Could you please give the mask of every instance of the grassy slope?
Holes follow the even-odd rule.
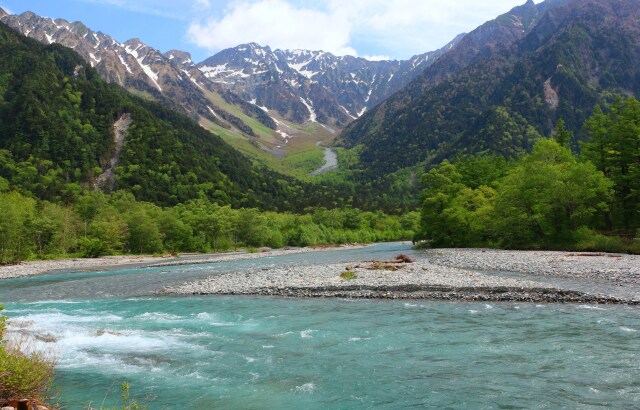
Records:
[[[252,128],[257,138],[250,137],[234,128],[227,130],[205,119],[200,120],[201,125],[218,135],[224,140],[238,150],[256,161],[266,164],[276,171],[303,179],[309,179],[314,178],[309,174],[322,165],[324,160],[324,148],[317,146],[318,141],[327,146],[333,139],[335,135],[317,123],[294,124],[280,118],[274,113],[269,113],[279,121],[289,127],[289,134],[294,137],[285,145],[281,136],[255,119],[245,114],[239,107],[228,103],[217,93],[207,92],[207,98],[217,106],[236,116]]]

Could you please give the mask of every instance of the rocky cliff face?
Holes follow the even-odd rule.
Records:
[[[361,115],[407,84],[457,43],[459,37],[440,50],[419,55],[405,61],[370,61],[350,56],[338,56],[321,51],[293,50],[275,50],[252,43],[221,51],[197,66],[213,82],[221,85],[260,107],[278,112],[283,118],[299,123],[311,120],[341,128]]]
[[[284,119],[295,123],[318,122],[332,131],[343,128],[410,82],[457,43],[462,35],[440,50],[419,55],[405,61],[374,61],[348,56],[340,57],[320,51],[290,50],[274,50],[253,43],[222,51],[196,66],[188,52],[172,49],[164,54],[135,38],[121,43],[106,34],[92,30],[81,23],[42,17],[30,12],[11,16],[1,10],[0,20],[19,32],[45,44],[57,43],[74,49],[108,81],[155,100],[195,118],[204,118],[222,127],[251,137],[255,136],[252,127],[241,119],[218,104],[222,100],[271,129],[282,132],[286,127],[279,121]]]
[[[107,81],[118,84],[131,91],[148,96],[170,107],[189,114],[193,119],[202,116],[216,122],[220,122],[208,109],[212,104],[206,97],[205,93],[209,88],[210,83],[192,62],[188,53],[173,51],[164,54],[134,38],[122,43],[103,33],[93,31],[80,22],[71,23],[65,20],[44,18],[30,12],[19,15],[0,14],[0,20],[22,34],[46,44],[57,43],[73,49],[95,68]]]

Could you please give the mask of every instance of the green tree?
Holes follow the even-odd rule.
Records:
[[[578,162],[571,154],[569,149],[550,139],[541,139],[535,144],[533,152],[522,159],[500,184],[495,197],[493,218],[500,242],[507,247],[552,246],[569,243],[580,226],[593,226],[595,217],[606,211],[611,195],[612,183],[590,163]]]
[[[491,208],[491,201],[495,192],[492,187],[482,186],[472,190],[461,182],[463,178],[454,165],[445,160],[441,165],[424,175],[423,180],[424,187],[420,225],[421,229],[414,239],[419,240],[426,240],[433,246],[471,246],[483,243],[487,240],[489,231],[486,226],[489,222],[488,218]]]
[[[594,163],[604,174],[614,182],[614,201],[612,207],[612,225],[617,228],[622,228],[632,232],[640,226],[640,102],[633,98],[619,99],[610,106],[606,115],[597,106],[592,117],[585,123],[585,129],[591,139],[583,144],[583,156]]]
[[[16,192],[8,192],[6,193],[0,193],[0,263],[6,263],[18,261],[24,259],[30,255],[33,248],[33,242],[28,228],[35,216],[35,201]]]
[[[569,148],[574,136],[573,131],[567,130],[565,124],[564,120],[560,119],[557,123],[555,138],[559,145],[563,147]]]

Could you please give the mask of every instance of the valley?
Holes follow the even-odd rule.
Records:
[[[637,388],[640,316],[640,0],[508,0],[510,11],[494,2],[353,2],[280,0],[161,2],[3,0],[0,9],[0,407],[15,410],[21,399],[31,400],[32,410],[83,407],[135,409],[160,408],[519,408],[634,407],[640,400]]]
[[[224,50],[198,64],[193,63],[188,52],[173,50],[163,53],[134,38],[121,44],[107,34],[93,31],[80,22],[70,23],[62,19],[45,18],[29,12],[18,16],[0,12],[0,20],[20,32],[45,44],[57,43],[74,49],[109,82],[117,84],[134,93],[180,111],[197,120],[205,127],[245,154],[285,174],[303,178],[312,176],[313,165],[321,163],[322,151],[316,148],[316,143],[331,144],[345,126],[403,87],[456,43],[461,35],[440,50],[415,56],[408,61],[368,61],[362,58],[338,57],[326,52],[299,50],[274,50],[251,43]]]

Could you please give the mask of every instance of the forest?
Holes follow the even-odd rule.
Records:
[[[252,208],[233,208],[228,205],[220,205],[205,198],[193,200],[176,206],[163,208],[148,202],[140,202],[130,193],[120,191],[109,195],[96,191],[83,193],[74,204],[58,204],[29,197],[14,191],[0,193],[0,263],[9,263],[27,259],[63,257],[93,257],[118,254],[175,254],[181,252],[206,252],[236,250],[240,248],[256,249],[262,247],[279,248],[287,246],[306,246],[322,244],[365,243],[381,241],[410,240],[417,228],[420,214],[412,212],[399,216],[391,216],[378,212],[364,212],[354,208],[333,209],[311,208],[304,214],[267,212]]]
[[[574,135],[559,121],[555,138],[542,138],[535,142],[532,152],[517,159],[508,159],[495,155],[478,155],[459,158],[452,162],[446,160],[423,176],[424,189],[422,193],[421,228],[415,239],[427,245],[437,247],[499,247],[517,249],[569,249],[640,253],[640,243],[636,238],[640,236],[640,102],[633,98],[619,98],[604,111],[598,105],[584,125],[584,132],[590,137],[580,145],[580,153],[572,152],[570,147]]]

